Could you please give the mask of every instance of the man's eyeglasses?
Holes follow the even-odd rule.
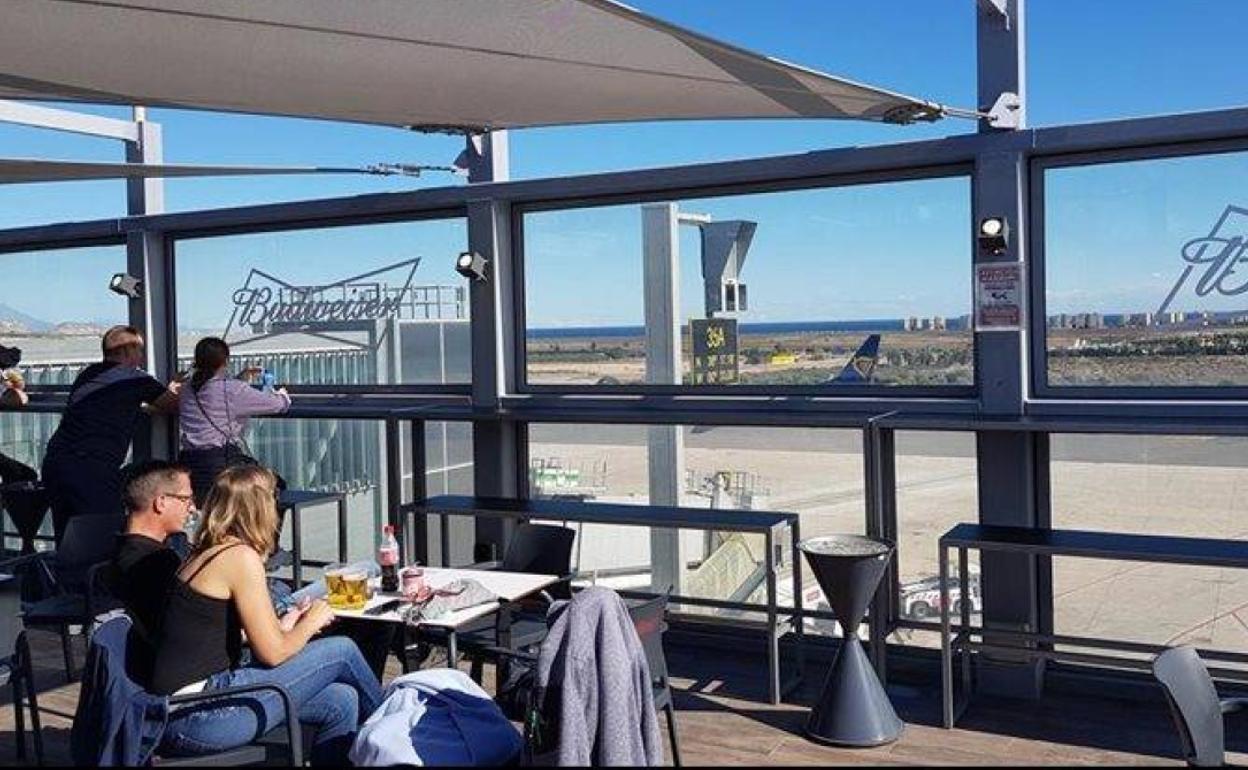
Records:
[[[162,493],[161,497],[171,497],[176,499],[184,503],[191,502],[193,499],[193,495],[186,495],[174,493]]]

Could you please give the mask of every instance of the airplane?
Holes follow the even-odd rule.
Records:
[[[870,334],[865,340],[839,374],[825,381],[830,384],[861,384],[870,383],[878,360],[881,335],[877,334]]]
[[[825,380],[824,384],[836,385],[847,384],[867,384],[872,381],[874,370],[878,361],[879,349],[881,338],[881,334],[870,334],[838,374]],[[715,426],[695,426],[691,428],[691,434],[701,434],[713,430]]]

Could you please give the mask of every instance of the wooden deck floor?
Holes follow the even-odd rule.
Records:
[[[1038,702],[977,697],[954,731],[940,729],[938,690],[891,684],[889,693],[907,727],[901,739],[892,745],[870,750],[847,750],[816,745],[801,736],[808,709],[822,677],[813,666],[806,687],[778,708],[766,704],[761,660],[716,652],[676,649],[669,651],[669,662],[675,677],[677,716],[686,765],[965,765],[1180,764],[1177,739],[1161,699],[1113,700],[1088,693],[1086,697],[1050,696]],[[48,763],[69,763],[68,734],[79,687],[65,683],[57,637],[31,631]],[[0,709],[0,765],[16,765],[13,711],[6,696]],[[1232,722],[1227,733],[1234,739],[1236,731]]]

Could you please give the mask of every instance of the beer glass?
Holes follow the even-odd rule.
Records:
[[[342,610],[359,610],[364,608],[369,598],[368,575],[367,571],[357,565],[331,564],[325,568],[325,576],[327,591],[327,601],[332,608]]]

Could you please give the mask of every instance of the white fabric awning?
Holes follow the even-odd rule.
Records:
[[[419,128],[491,129],[629,121],[742,118],[842,118],[898,122],[941,117],[939,105],[780,62],[654,19],[609,0],[138,0],[4,0],[0,7],[0,98],[98,102],[293,116]]]

